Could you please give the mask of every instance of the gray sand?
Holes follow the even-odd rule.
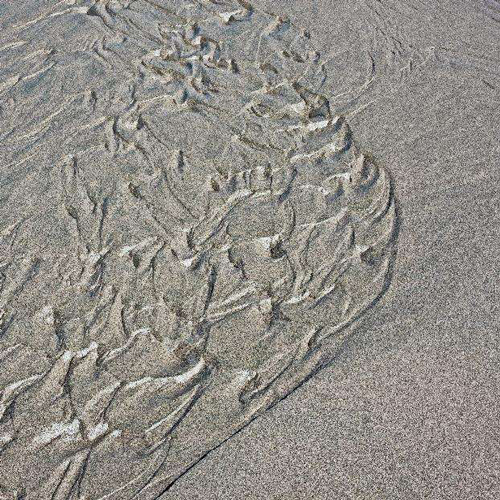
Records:
[[[498,201],[497,187],[499,55],[497,30],[500,8],[496,2],[363,1],[351,2],[201,0],[35,1],[0,3],[0,272],[0,499],[284,498],[499,498],[498,320]]]

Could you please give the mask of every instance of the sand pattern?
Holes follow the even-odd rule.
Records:
[[[186,0],[62,1],[9,27],[0,39],[0,130],[2,177],[0,212],[0,499],[157,499],[195,463],[331,362],[356,320],[377,303],[389,286],[396,246],[397,220],[394,192],[389,173],[356,143],[345,117],[338,116],[323,92],[325,69],[306,32],[241,0]]]

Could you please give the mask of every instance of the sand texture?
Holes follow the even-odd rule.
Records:
[[[457,430],[452,411],[427,417],[429,429],[452,428],[437,441],[410,422],[410,435],[387,430],[391,442],[376,436],[373,411],[386,423],[396,414],[417,419],[430,400],[412,389],[422,372],[440,370],[455,381],[457,367],[448,365],[439,322],[467,306],[462,302],[479,288],[458,289],[468,278],[444,268],[457,279],[432,290],[440,280],[436,262],[468,263],[475,279],[474,257],[493,245],[471,243],[480,221],[498,236],[498,220],[486,220],[477,206],[462,231],[446,214],[449,199],[463,192],[462,210],[471,196],[464,184],[494,204],[483,192],[494,153],[498,116],[479,109],[480,102],[498,106],[499,54],[478,56],[472,42],[438,41],[453,30],[444,23],[453,11],[414,0],[401,4],[395,0],[352,2],[207,0],[28,0],[0,4],[0,500],[143,500],[183,498],[495,498],[498,433],[483,434],[499,416],[497,383],[480,402],[488,407],[478,429]],[[498,342],[482,350],[463,331],[486,333],[491,298],[473,301],[480,331],[454,324],[449,345],[467,357],[462,366],[468,376],[489,362],[498,368]],[[475,26],[494,24],[500,12],[496,2],[477,2],[466,11]],[[441,441],[451,445],[434,462],[439,473],[423,475],[409,473],[408,460],[426,460]],[[491,462],[459,468],[446,465],[455,455],[466,461],[464,444],[452,444],[459,434],[475,442],[475,454]],[[441,395],[445,409],[458,393],[428,374],[429,389],[421,394]],[[268,471],[268,476],[237,481],[237,472],[247,467]],[[349,378],[367,380],[374,401],[346,383]],[[382,450],[392,469],[371,480]],[[428,272],[423,263],[418,244],[435,249]],[[335,445],[344,431],[350,446],[364,445],[363,453]],[[421,338],[411,332],[438,314]],[[411,376],[393,374],[401,363],[416,370]],[[467,250],[468,254],[457,259],[443,244]],[[442,238],[433,245],[428,234],[445,226]],[[421,31],[434,10],[440,14],[426,33]],[[297,436],[312,449],[297,454]],[[418,344],[408,353],[403,338]],[[463,489],[465,469],[473,474]],[[434,349],[426,356],[418,342]],[[485,210],[490,218],[498,213],[493,206]],[[450,487],[444,477],[458,477]],[[469,400],[461,414],[476,405]]]
[[[244,2],[81,2],[51,5],[8,27],[2,43],[2,131],[4,184],[12,187],[2,203],[2,487],[8,497],[50,499],[155,498],[167,490],[190,466],[313,375],[331,360],[355,321],[376,304],[389,285],[397,232],[396,204],[389,172],[360,150],[344,117],[334,113],[322,92],[327,72],[307,33]]]
[[[327,65],[328,77],[325,93],[332,107],[345,114],[359,143],[391,170],[398,202],[399,237],[397,255],[390,287],[377,307],[361,319],[347,344],[328,367],[185,475],[171,490],[169,498],[209,499],[398,499],[495,500],[500,498],[500,330],[499,326],[500,198],[499,193],[500,121],[500,41],[499,37],[500,3],[492,0],[296,0],[256,0],[256,4],[270,11],[288,14],[295,24],[307,30]]]

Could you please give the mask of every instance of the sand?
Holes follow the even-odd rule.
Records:
[[[499,231],[496,160],[498,149],[498,57],[496,28],[500,10],[495,2],[302,1],[78,1],[5,3],[0,6],[1,281],[0,386],[0,498],[34,499],[273,498],[498,498],[499,486],[497,271]]]

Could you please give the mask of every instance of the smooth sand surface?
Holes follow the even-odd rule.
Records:
[[[277,498],[283,499],[378,498],[494,499],[500,497],[498,270],[499,237],[498,154],[500,94],[499,3],[490,1],[267,1],[36,1],[0,4],[0,215],[1,219],[0,498],[29,499]]]

